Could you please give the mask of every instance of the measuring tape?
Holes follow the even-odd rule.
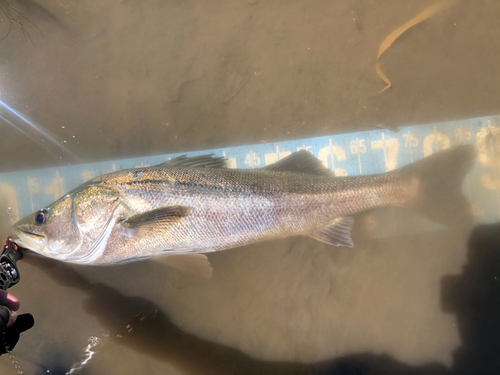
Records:
[[[0,214],[6,216],[7,222],[14,223],[23,217],[50,204],[68,191],[94,177],[117,170],[155,165],[180,155],[195,156],[205,154],[227,157],[229,168],[260,168],[273,163],[299,150],[309,150],[338,176],[368,175],[387,172],[411,163],[440,150],[461,144],[474,144],[478,152],[478,160],[475,166],[464,182],[463,191],[471,203],[473,212],[478,222],[491,222],[500,220],[500,116],[487,117],[412,126],[400,127],[398,132],[387,130],[378,130],[305,139],[182,153],[161,155],[60,167],[13,172],[0,174],[0,196],[6,204],[6,212]],[[389,214],[383,210],[367,217],[365,228],[379,238],[410,229],[420,231],[436,226],[415,215],[413,225],[404,224],[404,228],[397,228],[401,221],[393,211]]]

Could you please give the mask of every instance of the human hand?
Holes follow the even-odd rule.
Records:
[[[18,299],[5,291],[0,290],[0,355],[6,353],[14,348],[18,341],[21,333],[31,328],[34,324],[34,320],[31,314],[23,314],[18,316],[16,312],[20,308],[20,303]]]
[[[0,290],[0,332],[4,331],[16,321],[17,315],[16,311],[20,308],[20,302],[16,297],[5,291]]]

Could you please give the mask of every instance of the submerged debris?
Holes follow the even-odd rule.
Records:
[[[412,27],[424,21],[434,15],[447,8],[455,2],[455,0],[444,0],[430,6],[421,13],[405,23],[405,24],[396,29],[389,34],[380,45],[377,55],[376,64],[376,69],[377,73],[382,80],[387,84],[380,92],[380,93],[386,90],[392,86],[391,82],[382,70],[380,66],[379,59],[382,54],[393,44],[396,39],[406,31]]]
[[[33,45],[33,41],[29,33],[29,29],[36,29],[43,37],[43,34],[39,27],[28,18],[19,10],[9,3],[4,0],[0,0],[0,15],[5,19],[8,21],[8,28],[4,36],[0,37],[0,41],[4,40],[9,36],[11,31],[13,27],[17,27],[22,33],[27,41],[31,42]]]

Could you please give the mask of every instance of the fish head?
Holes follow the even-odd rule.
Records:
[[[66,195],[49,206],[41,209],[22,219],[11,227],[13,231],[19,238],[18,244],[44,256],[61,260],[66,260],[80,248],[82,243],[82,236],[77,224],[73,202],[71,195]]]
[[[87,184],[77,188],[47,207],[39,210],[16,223],[12,228],[14,233],[19,237],[18,244],[46,257],[73,263],[86,264],[94,264],[98,258],[104,254],[109,236],[116,222],[121,211],[117,209],[121,203],[118,191],[106,187]]]

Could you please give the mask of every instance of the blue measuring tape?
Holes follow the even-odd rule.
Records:
[[[500,219],[500,116],[486,117],[422,125],[400,127],[398,132],[387,130],[378,130],[313,138],[236,147],[126,159],[61,167],[4,173],[0,175],[0,196],[7,203],[9,219],[12,224],[19,219],[51,203],[70,190],[90,179],[99,175],[122,169],[155,165],[180,155],[193,156],[212,153],[216,156],[226,156],[230,168],[260,168],[273,163],[298,150],[309,150],[338,176],[384,173],[416,161],[437,151],[461,144],[474,144],[478,152],[478,161],[464,183],[464,193],[469,199],[478,222],[492,222]],[[383,212],[368,217],[365,230],[372,230],[375,236],[387,236],[399,232],[398,224],[400,220],[391,213],[391,217],[383,217],[388,214]],[[409,226],[420,231],[433,226],[423,219],[415,217],[415,225]],[[404,231],[407,232],[409,227],[406,223]],[[380,223],[392,223],[383,227]]]

